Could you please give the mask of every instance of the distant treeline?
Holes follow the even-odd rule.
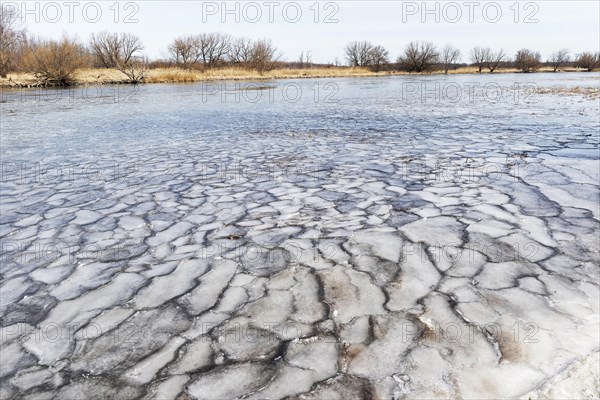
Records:
[[[175,38],[166,49],[166,59],[149,61],[143,54],[144,45],[138,36],[127,33],[114,33],[104,32],[93,34],[87,44],[74,37],[65,36],[59,40],[49,40],[31,37],[19,24],[19,17],[15,10],[2,8],[0,10],[0,77],[5,78],[9,72],[31,72],[40,80],[62,84],[68,84],[72,81],[74,72],[81,68],[113,68],[119,70],[132,82],[142,82],[149,68],[166,67],[175,67],[192,70],[201,70],[231,66],[255,70],[261,73],[277,68],[348,67],[364,67],[376,72],[384,70],[398,70],[417,73],[435,70],[449,71],[460,66],[471,65],[482,71],[494,72],[499,68],[516,68],[523,72],[533,72],[543,66],[549,66],[555,71],[568,66],[590,71],[600,67],[600,53],[584,52],[571,57],[567,48],[555,52],[544,62],[539,52],[527,49],[520,50],[513,56],[500,49],[474,47],[466,56],[450,44],[439,47],[430,42],[416,41],[409,43],[395,60],[390,59],[389,51],[382,46],[365,41],[350,42],[344,48],[345,60],[334,59],[330,64],[313,64],[311,51],[303,51],[295,61],[282,61],[280,52],[269,39],[234,38],[230,35],[221,33],[203,33]],[[467,59],[469,64],[460,62]]]

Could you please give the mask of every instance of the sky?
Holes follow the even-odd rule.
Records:
[[[23,25],[30,33],[44,37],[60,38],[65,33],[87,41],[92,33],[101,31],[133,33],[141,38],[145,46],[144,53],[152,59],[165,57],[167,45],[177,36],[208,32],[220,32],[253,38],[270,38],[287,61],[296,61],[302,51],[311,50],[313,63],[326,63],[344,59],[343,47],[350,41],[366,40],[389,49],[391,58],[395,59],[409,42],[416,40],[430,41],[439,46],[450,43],[462,51],[462,61],[468,62],[468,51],[475,46],[503,49],[511,55],[523,47],[539,51],[544,59],[553,52],[562,48],[569,48],[572,55],[584,51],[600,51],[600,0],[571,1],[540,0],[536,1],[329,1],[304,0],[292,1],[171,1],[150,0],[144,1],[2,1],[3,7],[16,7],[20,12]]]

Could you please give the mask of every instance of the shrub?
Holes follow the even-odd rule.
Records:
[[[439,54],[434,44],[430,42],[424,42],[412,42],[408,44],[404,51],[404,54],[398,59],[398,63],[405,69],[410,72],[422,72],[428,70],[430,67],[439,62]]]
[[[576,67],[585,69],[589,72],[593,71],[596,68],[600,68],[600,53],[596,53],[594,54],[589,52],[585,52],[578,55],[576,62]]]
[[[26,68],[29,72],[33,72],[37,79],[43,80],[44,82],[67,86],[72,84],[74,79],[74,74],[77,69],[83,67],[88,57],[86,49],[75,39],[64,36],[61,40],[57,41],[52,40],[48,41],[35,41],[31,43],[24,57],[24,61]]]
[[[530,50],[526,49],[521,49],[516,54],[514,63],[516,68],[520,69],[524,73],[532,72],[539,68],[541,60],[541,56],[539,52],[534,52]]]
[[[555,72],[562,66],[570,60],[569,54],[569,50],[567,49],[562,49],[554,53],[553,52],[548,60],[553,69],[553,72]]]
[[[277,50],[270,40],[266,39],[261,39],[254,42],[252,49],[250,64],[250,67],[256,69],[261,75],[265,72],[274,69],[280,57],[276,54]]]

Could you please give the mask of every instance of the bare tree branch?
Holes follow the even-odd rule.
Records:
[[[376,72],[380,70],[384,65],[389,63],[389,53],[382,45],[374,45],[367,41],[360,41],[362,42],[355,41],[346,45],[344,49],[348,63],[353,67],[367,67]]]
[[[441,55],[441,60],[440,60],[443,65],[445,74],[448,74],[448,71],[451,65],[455,63],[460,57],[461,51],[449,44],[447,44],[442,48]]]
[[[439,55],[434,44],[430,42],[416,41],[408,44],[404,51],[403,55],[397,60],[407,71],[414,72],[422,72],[427,70],[432,66],[437,63],[439,59]]]
[[[551,65],[553,68],[553,72],[556,72],[559,68],[570,60],[569,51],[568,49],[562,49],[558,51],[553,53],[552,53],[548,61]]]
[[[253,43],[251,39],[241,37],[236,39],[231,42],[230,50],[228,55],[229,61],[235,64],[242,65],[248,65],[251,61],[253,49]]]
[[[230,49],[231,38],[228,34],[214,33],[203,33],[197,37],[197,44],[200,57],[205,67],[214,67],[224,60]]]
[[[106,68],[115,68],[126,75],[132,82],[138,82],[144,79],[145,75],[145,67],[141,67],[144,63],[143,58],[139,53],[143,50],[143,45],[139,37],[128,33],[109,33],[105,31],[98,34],[92,34],[90,42],[90,47],[94,56]]]
[[[502,61],[506,58],[506,54],[502,48],[496,52],[491,51],[493,50],[489,49],[485,49],[485,63],[490,72],[493,73],[498,67]]]
[[[14,67],[14,63],[16,52],[18,47],[25,42],[25,31],[18,28],[19,22],[19,14],[17,9],[6,4],[2,4],[0,7],[0,77],[5,78],[10,69]]]
[[[600,53],[583,52],[577,56],[576,67],[585,69],[590,72],[597,68],[600,68]]]
[[[275,64],[279,60],[279,56],[277,54],[277,50],[269,39],[261,39],[256,41],[255,41],[252,47],[250,66],[255,69],[261,74],[274,68]]]
[[[517,52],[515,59],[515,67],[526,73],[532,72],[538,69],[540,65],[541,61],[541,56],[539,52],[535,52],[527,49],[522,49]]]
[[[489,49],[484,49],[480,47],[475,47],[471,50],[470,54],[470,58],[472,63],[478,68],[478,72],[481,73],[484,66],[487,58],[488,58]]]

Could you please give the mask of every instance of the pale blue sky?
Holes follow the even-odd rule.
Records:
[[[575,53],[587,50],[598,51],[600,47],[600,2],[595,0],[587,1],[475,1],[471,7],[469,1],[441,2],[428,1],[425,6],[434,13],[423,15],[423,1],[300,1],[294,2],[284,1],[226,2],[226,9],[239,11],[227,14],[222,1],[124,1],[72,2],[66,1],[49,2],[1,2],[28,8],[24,16],[26,29],[37,35],[59,37],[65,32],[78,35],[80,39],[87,40],[92,32],[106,30],[116,32],[130,32],[140,36],[145,45],[145,52],[151,58],[161,57],[170,41],[178,35],[217,31],[239,36],[271,38],[286,60],[296,60],[301,50],[312,50],[314,62],[330,62],[336,58],[343,59],[343,47],[349,41],[368,40],[386,47],[395,59],[407,43],[413,40],[428,40],[440,45],[451,43],[462,50],[464,60],[470,48],[476,45],[504,49],[511,55],[524,46],[539,51],[545,59],[553,51],[566,47]],[[258,22],[253,23],[247,19],[255,19],[257,9],[263,14]],[[339,22],[325,23],[324,18],[329,15]],[[129,15],[138,22],[125,23],[124,19]],[[302,12],[297,22],[293,22],[298,9]],[[315,22],[315,9],[319,9],[318,22]],[[538,22],[525,23],[526,16]],[[444,20],[444,16],[458,22],[453,23]],[[101,15],[95,16],[99,4]],[[68,21],[71,9],[73,22]],[[115,11],[118,7],[119,13],[115,21]],[[440,22],[436,24],[435,17],[440,16]],[[269,22],[270,10],[274,21]]]

